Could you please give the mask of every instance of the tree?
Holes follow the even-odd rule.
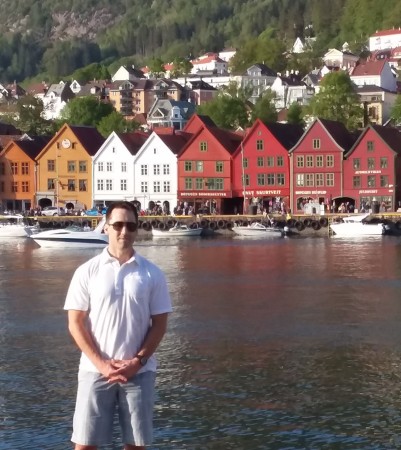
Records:
[[[354,86],[347,72],[341,71],[328,73],[322,80],[320,86],[320,90],[311,100],[306,111],[312,116],[342,122],[348,129],[356,129],[363,121],[363,109],[361,106],[359,97]]]
[[[239,127],[245,128],[249,122],[247,109],[245,104],[241,99],[232,97],[226,94],[221,94],[214,99],[198,107],[198,113],[209,116],[215,123],[219,127],[227,129],[236,129]]]
[[[397,124],[401,122],[401,94],[398,94],[395,101],[390,113],[390,116]]]
[[[125,133],[134,131],[139,128],[139,123],[134,121],[127,121],[118,111],[114,111],[107,116],[103,117],[100,121],[97,127],[98,130],[103,137],[109,136],[113,131],[117,133]]]
[[[151,73],[152,74],[157,78],[158,78],[163,74],[165,73],[164,63],[162,59],[160,58],[153,58],[149,63],[149,69]]]
[[[102,118],[107,116],[114,111],[113,105],[99,101],[96,97],[88,96],[86,97],[77,97],[71,100],[64,108],[62,112],[62,120],[70,124],[93,126],[97,126],[100,122]]]
[[[304,120],[303,119],[303,109],[302,107],[299,103],[296,102],[292,103],[288,109],[287,116],[287,122],[291,124],[295,124],[304,126],[305,124]]]
[[[276,95],[271,89],[267,89],[259,98],[255,104],[254,108],[251,114],[251,121],[254,122],[257,118],[266,123],[276,122],[278,117],[274,102]]]

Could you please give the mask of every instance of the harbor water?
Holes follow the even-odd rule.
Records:
[[[151,450],[206,449],[273,449],[338,449],[363,450],[401,449],[401,238],[389,236],[351,240],[324,238],[243,239],[223,237],[164,240],[141,239],[136,246],[137,251],[160,266],[166,273],[174,305],[167,334],[158,353],[157,403],[155,413],[155,440]],[[63,304],[71,275],[77,266],[100,251],[42,249],[29,239],[0,241],[0,450],[69,450],[79,354],[68,334]],[[117,431],[114,442],[107,450],[122,449]]]

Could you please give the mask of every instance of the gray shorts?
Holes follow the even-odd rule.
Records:
[[[144,446],[152,444],[153,426],[153,415],[155,391],[155,372],[147,371],[133,377],[126,383],[117,383],[109,384],[101,374],[90,372],[79,372],[77,398],[73,424],[73,432],[71,440],[74,444],[100,446],[112,443],[114,412],[118,410],[118,417],[121,428],[123,443],[138,446]]]

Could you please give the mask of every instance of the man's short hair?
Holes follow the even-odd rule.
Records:
[[[138,223],[138,214],[136,206],[131,202],[127,201],[117,201],[110,204],[107,209],[106,216],[106,220],[107,222],[110,218],[111,214],[114,209],[124,209],[133,212],[135,219],[136,223]]]

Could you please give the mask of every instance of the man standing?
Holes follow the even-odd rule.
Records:
[[[78,377],[78,387],[72,438],[76,450],[96,450],[99,446],[111,444],[114,412],[117,407],[125,450],[143,449],[152,442],[152,428],[156,363],[154,354],[166,331],[168,314],[171,310],[171,302],[164,276],[160,269],[146,259],[137,254],[133,247],[138,225],[138,215],[135,206],[129,202],[115,202],[107,209],[105,231],[109,237],[109,245],[101,254],[89,260],[77,269],[71,281],[64,308],[68,313],[69,330],[77,345],[82,352]]]

